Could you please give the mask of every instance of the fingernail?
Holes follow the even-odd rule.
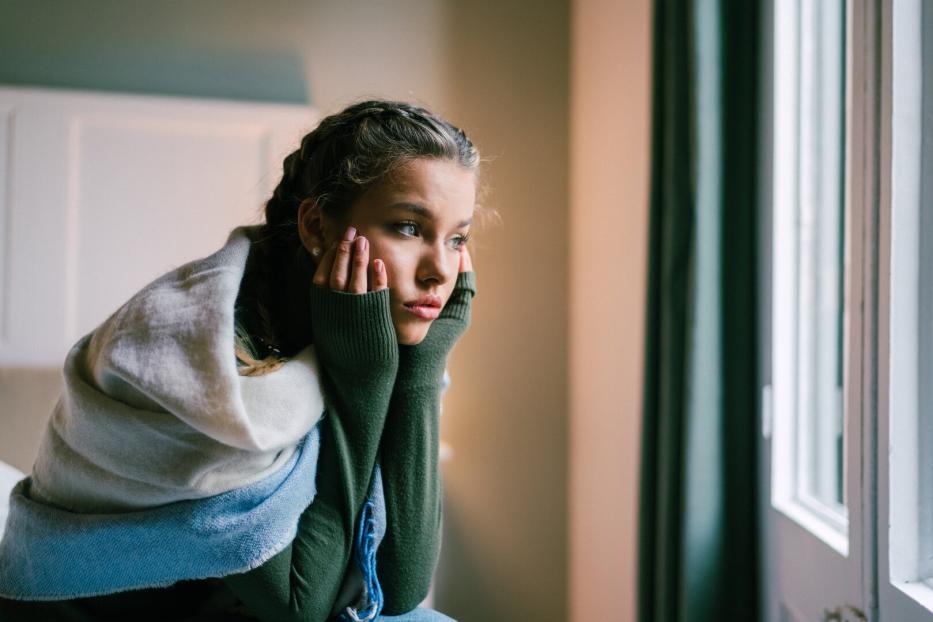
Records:
[[[374,268],[375,272],[381,274],[383,270],[383,263],[381,260],[377,259],[375,260],[374,261]]]
[[[346,231],[343,239],[346,241],[352,241],[356,235],[356,231],[355,227],[350,226]]]
[[[364,251],[367,249],[368,243],[365,237],[360,236],[356,238],[355,242],[359,251]]]

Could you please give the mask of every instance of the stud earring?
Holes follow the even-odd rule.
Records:
[[[319,258],[322,254],[322,250],[320,246],[316,246],[311,249],[311,253],[312,255],[315,259]]]

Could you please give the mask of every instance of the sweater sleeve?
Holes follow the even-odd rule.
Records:
[[[389,306],[389,290],[352,294],[312,287],[312,321],[315,346],[323,367],[326,415],[321,423],[321,442],[317,474],[317,490],[313,501],[300,517],[296,538],[285,549],[261,566],[246,573],[225,578],[226,585],[262,620],[285,620],[324,621],[329,617],[352,554],[354,529],[368,490],[398,365],[398,346]]]
[[[452,295],[439,318],[434,321],[424,341],[414,346],[400,345],[400,363],[380,448],[380,464],[385,492],[387,531],[377,553],[377,566],[384,597],[384,614],[393,615],[413,610],[426,597],[440,553],[442,492],[438,461],[440,404],[444,370],[450,349],[469,325],[471,300],[475,293],[475,276],[473,272],[460,273]]]

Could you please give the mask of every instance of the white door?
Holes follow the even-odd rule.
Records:
[[[0,365],[60,365],[68,348],[147,282],[170,269],[220,249],[232,227],[261,222],[261,208],[282,175],[282,161],[316,120],[310,107],[261,103],[0,87]]]

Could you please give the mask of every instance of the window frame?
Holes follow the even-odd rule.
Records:
[[[917,335],[899,329],[905,324],[922,320],[916,297],[901,295],[911,278],[919,288],[921,232],[919,222],[921,195],[921,164],[910,159],[922,157],[921,132],[909,127],[911,112],[922,125],[922,93],[909,92],[914,80],[922,81],[924,64],[923,51],[922,13],[909,13],[913,8],[921,12],[923,0],[879,0],[880,23],[879,138],[879,182],[878,331],[879,335],[877,432],[878,446],[884,450],[877,452],[877,512],[882,529],[878,530],[878,605],[883,618],[903,622],[928,622],[933,620],[933,582],[930,577],[910,583],[902,577],[891,578],[903,570],[892,571],[891,556],[910,548],[910,532],[920,505],[933,503],[931,499],[900,499],[893,503],[892,474],[909,463],[915,472],[929,464],[910,443],[912,433],[909,429],[895,428],[893,418],[898,414],[920,418]],[[906,90],[895,85],[894,58],[904,51],[908,57],[898,59],[898,84],[909,85]],[[911,63],[910,45],[920,47],[919,63]],[[903,100],[916,96],[919,110],[909,109],[914,102]],[[912,20],[919,22],[917,31],[906,28]],[[901,207],[898,203],[901,199],[912,204]],[[892,464],[891,456],[896,452],[898,462]],[[903,485],[908,487],[910,478],[904,477]],[[898,248],[892,247],[895,237],[899,242]],[[895,39],[895,26],[900,30]],[[903,515],[914,512],[913,518]],[[913,537],[922,538],[918,531]]]
[[[811,156],[799,140],[800,128],[819,126],[818,111],[802,103],[802,84],[810,73],[799,64],[802,49],[810,50],[803,38],[814,38],[813,24],[799,15],[800,2],[777,0],[775,4],[775,44],[781,47],[775,51],[775,63],[795,70],[775,72],[775,91],[781,99],[774,107],[774,157],[772,202],[773,255],[782,259],[772,262],[772,300],[775,304],[772,314],[775,332],[783,337],[773,340],[770,394],[773,417],[772,506],[803,527],[844,557],[849,555],[849,518],[802,488],[804,458],[810,456],[811,439],[810,421],[804,421],[800,409],[801,372],[798,353],[801,310],[806,303],[800,299],[799,264],[801,253],[797,225],[802,194],[806,193],[813,205],[811,177],[826,171],[825,165],[816,173],[805,172]],[[852,340],[852,331],[860,322],[860,274],[845,272],[843,299],[846,312],[843,328],[844,341],[843,392],[853,384],[848,381],[850,374],[860,374],[860,341]],[[859,220],[848,200],[841,204],[846,229],[843,265],[853,265],[850,240],[856,237]],[[859,395],[843,395],[844,427],[851,428],[852,413],[859,411]],[[858,512],[860,499],[850,491],[845,495]],[[797,161],[797,156],[807,157],[807,162]]]
[[[892,165],[898,164],[892,147],[894,11],[896,0],[847,0],[846,61],[846,203],[851,226],[847,235],[847,304],[851,304],[846,341],[850,356],[845,385],[847,404],[846,442],[857,451],[849,453],[859,495],[848,497],[850,512],[848,566],[840,565],[838,557],[821,553],[809,560],[829,560],[815,586],[789,579],[778,561],[785,546],[797,555],[803,550],[800,543],[781,541],[785,534],[803,532],[786,528],[786,517],[810,532],[807,517],[785,501],[789,499],[787,483],[771,472],[772,457],[781,450],[781,427],[789,425],[786,407],[772,389],[774,379],[782,374],[774,348],[780,348],[781,318],[776,305],[783,290],[773,286],[783,270],[776,259],[783,241],[774,233],[782,227],[774,196],[780,193],[779,148],[766,152],[763,161],[763,228],[772,228],[764,238],[775,248],[763,248],[762,269],[764,283],[761,299],[769,310],[771,326],[762,327],[763,385],[762,429],[763,507],[770,511],[762,539],[767,580],[766,619],[810,619],[822,604],[823,614],[839,612],[851,620],[897,620],[901,622],[933,622],[933,579],[900,586],[890,581],[890,480],[889,447],[891,440],[891,323],[892,253]],[[766,73],[774,82],[764,84],[766,107],[763,111],[764,146],[781,146],[780,126],[771,125],[782,113],[781,104],[768,90],[780,91],[779,20],[766,10],[766,32],[776,40],[773,59],[766,54]],[[849,601],[827,602],[840,597],[837,581],[848,585]],[[826,576],[843,567],[848,578]],[[818,539],[792,535],[812,545]],[[807,591],[789,598],[787,590]]]

